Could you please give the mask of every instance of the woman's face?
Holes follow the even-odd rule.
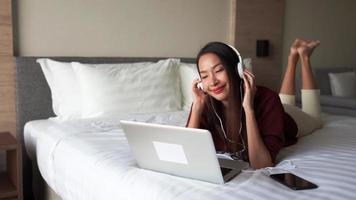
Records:
[[[199,58],[198,64],[201,77],[205,92],[217,100],[222,101],[227,101],[230,89],[230,84],[228,76],[226,71],[220,59],[216,54],[210,53],[206,53]]]

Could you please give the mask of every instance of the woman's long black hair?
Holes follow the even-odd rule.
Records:
[[[230,87],[229,99],[228,99],[230,107],[226,114],[226,119],[224,119],[223,106],[221,102],[209,96],[206,105],[208,109],[208,113],[203,114],[208,119],[205,119],[211,127],[209,131],[213,134],[218,133],[221,139],[225,141],[225,147],[224,151],[233,152],[239,150],[236,144],[233,144],[225,140],[220,123],[217,118],[215,114],[213,109],[215,109],[222,120],[224,125],[226,134],[228,138],[240,143],[241,141],[239,134],[240,122],[241,118],[240,112],[242,112],[241,107],[242,102],[241,101],[240,92],[241,79],[238,74],[237,65],[240,61],[236,53],[231,47],[224,43],[220,42],[210,42],[203,47],[199,52],[196,59],[196,63],[197,69],[200,75],[199,63],[199,59],[204,55],[208,53],[212,53],[218,56],[228,76]]]

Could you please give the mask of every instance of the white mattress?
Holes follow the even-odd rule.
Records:
[[[297,144],[282,150],[277,159],[279,163],[276,167],[259,170],[246,170],[224,185],[217,185],[195,180],[177,177],[137,168],[124,135],[119,126],[119,119],[123,119],[185,126],[188,112],[168,113],[121,116],[109,119],[101,119],[81,120],[66,122],[59,122],[53,119],[33,121],[26,124],[25,129],[25,138],[26,148],[32,159],[37,160],[40,171],[47,183],[65,200],[133,199],[245,199],[353,199],[356,195],[356,118],[327,115],[323,117],[325,123],[324,128],[300,139]],[[318,188],[313,190],[293,191],[268,177],[268,173],[275,173],[281,171],[289,171],[318,184]]]

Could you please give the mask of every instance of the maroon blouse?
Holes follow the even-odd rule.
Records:
[[[273,162],[275,162],[276,157],[279,152],[284,146],[288,146],[296,143],[297,139],[296,137],[298,130],[297,126],[295,122],[284,110],[281,102],[279,97],[277,93],[265,87],[258,86],[254,102],[254,108],[256,119],[258,125],[259,131],[266,147],[269,151]],[[200,123],[200,128],[209,130],[212,134],[213,139],[215,147],[217,151],[222,151],[227,148],[224,139],[216,133],[214,135],[214,128],[209,125],[206,120],[203,113],[202,119]],[[247,147],[247,142],[246,127],[243,118],[243,128],[242,133],[245,144]],[[247,152],[245,152],[244,160],[248,160]],[[188,119],[189,123],[191,113]]]

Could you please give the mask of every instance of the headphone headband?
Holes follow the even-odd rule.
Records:
[[[237,49],[231,45],[227,44],[236,54],[238,56],[239,62],[237,64],[237,71],[240,78],[243,79],[243,69],[244,71],[243,61],[241,56]]]

